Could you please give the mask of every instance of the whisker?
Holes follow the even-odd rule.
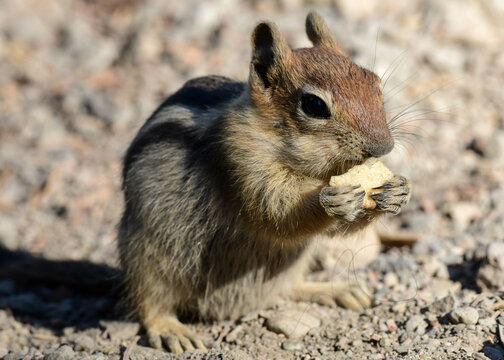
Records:
[[[392,122],[396,120],[396,118],[402,116],[403,114],[414,106],[416,105],[441,89],[443,87],[438,87],[440,88],[435,89],[424,96],[420,98],[412,103],[406,106],[397,114],[390,120]]]
[[[376,63],[377,47],[378,39],[380,31],[380,28],[378,28],[375,41],[375,45],[373,61],[372,69],[373,73],[375,68]]]
[[[411,124],[423,123],[427,121],[434,122],[445,122],[452,123],[452,121],[447,119],[442,119],[438,117],[416,117],[411,116],[407,117],[402,117],[395,120],[394,123],[390,124],[389,128],[392,129],[407,127],[411,126]]]
[[[397,61],[408,51],[406,50],[405,50],[399,54],[391,63],[387,68],[383,75],[380,78],[382,79],[383,85],[382,84],[382,89],[384,89],[390,77],[397,69],[401,63]],[[392,66],[394,66],[393,68],[387,76],[387,77],[383,83],[383,81],[383,79]],[[398,62],[397,64],[395,63]]]
[[[404,90],[409,83],[408,82],[418,77],[419,73],[415,72],[400,82],[392,88],[384,93],[384,97],[392,97],[401,91]],[[392,94],[389,94],[393,91],[398,88],[399,88],[397,91]]]

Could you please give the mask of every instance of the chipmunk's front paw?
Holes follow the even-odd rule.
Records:
[[[389,212],[393,214],[398,214],[405,205],[409,202],[411,194],[411,184],[404,176],[395,175],[394,177],[381,186],[373,189],[376,190],[383,190],[382,192],[370,195],[371,197],[377,204],[376,210]]]
[[[321,190],[319,199],[322,206],[328,215],[330,216],[343,218],[345,221],[350,222],[354,221],[362,211],[363,200],[365,195],[365,193],[359,185],[354,186],[348,185],[341,186],[326,186]]]

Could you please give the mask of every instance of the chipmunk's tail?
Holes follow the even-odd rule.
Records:
[[[44,284],[68,287],[76,291],[116,297],[121,295],[123,280],[122,272],[118,269],[113,268],[106,265],[95,264],[87,261],[57,260],[50,260],[35,256],[25,251],[13,251],[6,248],[0,244],[0,279],[11,279],[19,282],[33,284]]]

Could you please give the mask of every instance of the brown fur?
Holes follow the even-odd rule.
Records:
[[[276,295],[288,291],[307,268],[311,248],[315,237],[328,237],[328,231],[342,233],[359,230],[385,211],[395,211],[407,202],[409,184],[397,180],[390,196],[383,196],[376,211],[362,211],[362,191],[351,187],[328,187],[328,178],[371,156],[379,156],[391,150],[393,143],[385,118],[378,77],[357,65],[341,53],[334,38],[320,16],[312,12],[307,19],[307,32],[315,47],[291,51],[275,24],[265,23],[258,24],[252,35],[253,54],[248,85],[215,76],[192,80],[164,103],[144,125],[130,147],[125,159],[124,186],[126,206],[120,226],[119,249],[130,300],[146,327],[153,346],[161,347],[161,339],[174,352],[202,347],[201,341],[177,320],[176,314],[194,314],[202,318],[233,319],[251,310],[268,306]],[[326,101],[332,116],[328,119],[314,119],[305,114],[300,107],[300,96],[308,91]],[[325,288],[321,286],[303,286],[300,297]]]

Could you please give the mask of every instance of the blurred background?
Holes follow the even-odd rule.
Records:
[[[394,172],[407,176],[413,182],[413,199],[400,216],[386,218],[378,225],[390,233],[407,232],[422,241],[401,255],[409,258],[408,268],[418,272],[414,282],[403,278],[394,262],[402,253],[392,251],[377,260],[365,274],[379,293],[384,274],[393,273],[384,284],[404,298],[415,295],[424,304],[447,293],[459,281],[476,290],[474,264],[492,265],[477,284],[485,290],[504,290],[504,268],[493,265],[491,256],[504,258],[504,250],[494,247],[494,256],[487,251],[487,245],[504,241],[504,0],[275,0],[219,0],[209,1],[187,0],[1,0],[0,5],[0,244],[12,249],[20,248],[53,259],[83,259],[116,266],[116,226],[122,211],[120,180],[122,156],[141,125],[164,99],[192,77],[215,73],[247,81],[250,53],[249,34],[258,20],[276,21],[292,47],[310,46],[303,29],[307,12],[314,8],[325,18],[345,52],[359,64],[382,76],[388,117],[398,125],[396,149],[384,160]]]
[[[324,16],[345,51],[361,65],[373,70],[386,81],[385,96],[390,119],[404,111],[397,121],[407,134],[398,135],[396,151],[386,159],[392,169],[411,178],[414,185],[414,198],[403,217],[389,220],[390,226],[407,228],[436,238],[464,233],[477,220],[488,225],[489,236],[502,236],[504,156],[504,103],[502,85],[504,81],[504,2],[497,0],[426,1],[372,0],[364,2],[349,0],[257,0],[239,1],[79,0],[71,1],[3,0],[0,4],[0,242],[11,248],[19,247],[57,258],[87,258],[95,261],[115,263],[116,226],[121,210],[120,178],[121,158],[139,127],[163,99],[192,77],[213,73],[246,80],[250,55],[249,36],[254,25],[264,18],[278,23],[292,47],[310,46],[304,31],[304,20],[308,9],[316,9]]]

